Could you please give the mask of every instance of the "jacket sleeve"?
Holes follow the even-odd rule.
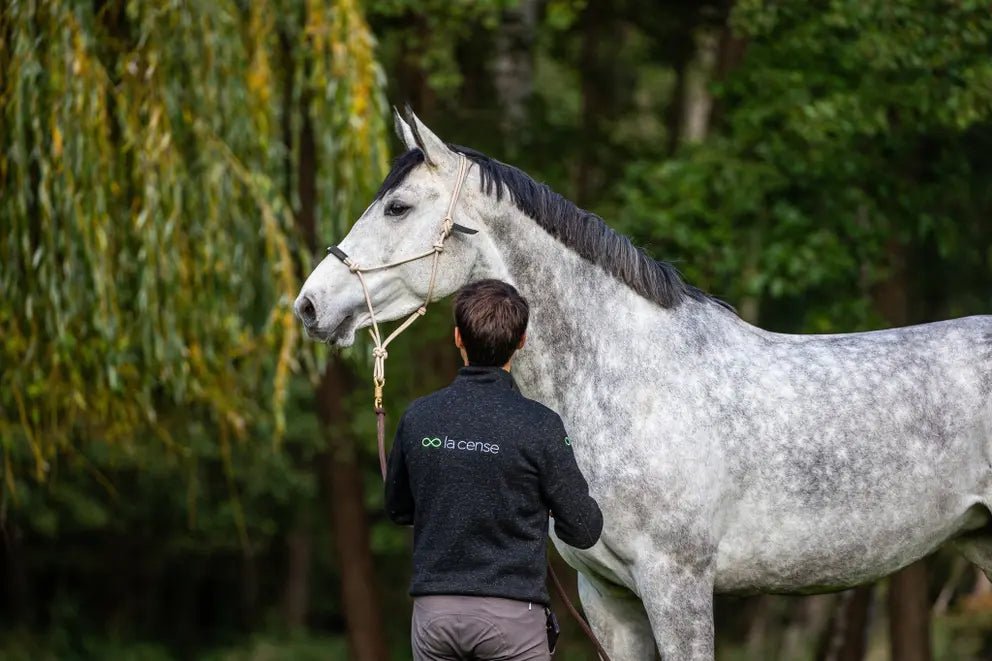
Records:
[[[555,533],[564,542],[581,550],[594,545],[602,533],[603,519],[599,506],[589,493],[588,485],[575,460],[570,440],[559,417],[555,416],[553,423],[548,426],[547,437],[542,439],[544,451],[541,473],[541,490],[544,503],[550,509],[554,519]]]
[[[405,456],[403,440],[404,416],[399,423],[388,460],[385,487],[385,504],[388,517],[395,523],[401,525],[412,525],[414,521],[414,503]]]

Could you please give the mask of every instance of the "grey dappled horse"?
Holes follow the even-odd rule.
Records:
[[[783,335],[749,326],[725,305],[683,282],[672,266],[650,259],[602,222],[516,169],[467,149],[446,145],[411,114],[396,125],[409,151],[399,158],[374,201],[339,246],[359,264],[384,264],[431,249],[450,199],[462,153],[471,165],[453,219],[478,234],[451,233],[439,258],[433,299],[445,297],[470,280],[492,277],[511,281],[530,301],[532,314],[527,343],[514,362],[514,373],[523,392],[559,411],[574,441],[576,457],[605,516],[602,541],[583,552],[554,540],[563,557],[578,570],[581,601],[594,628],[615,661],[654,659],[655,644],[665,660],[714,658],[713,593],[808,593],[840,589],[880,578],[926,555],[952,538],[964,554],[988,573],[992,566],[989,506],[992,485],[992,316],[973,317],[899,329],[842,335]],[[321,262],[307,280],[295,305],[311,337],[347,347],[370,319],[357,277],[332,255]],[[377,319],[397,319],[417,309],[427,295],[432,261],[425,258],[365,275]]]

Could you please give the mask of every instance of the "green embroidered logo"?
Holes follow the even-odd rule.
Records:
[[[498,444],[494,443],[479,441],[473,441],[452,439],[445,435],[443,439],[438,437],[424,437],[421,442],[422,446],[426,448],[437,448],[447,450],[456,450],[482,453],[495,455],[499,454],[500,448]]]
[[[564,440],[564,442],[566,446],[570,446],[572,445],[572,441],[569,436],[566,436]]]

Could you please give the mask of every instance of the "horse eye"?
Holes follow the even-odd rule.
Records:
[[[406,213],[412,206],[407,205],[397,201],[392,201],[387,206],[384,213],[388,216],[400,216]]]

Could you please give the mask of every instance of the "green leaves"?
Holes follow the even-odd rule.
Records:
[[[826,4],[737,2],[731,23],[748,44],[742,64],[715,88],[723,115],[711,138],[701,146],[683,149],[672,162],[631,168],[621,193],[629,230],[663,257],[683,256],[691,278],[732,300],[804,298],[814,303],[804,318],[787,321],[793,328],[822,327],[826,312],[836,315],[833,329],[877,324],[864,302],[872,287],[890,274],[889,255],[899,246],[937,244],[941,254],[976,264],[985,258],[963,243],[962,235],[975,237],[988,207],[988,195],[967,183],[987,163],[972,137],[992,126],[992,80],[989,75],[992,46],[992,13],[977,4],[838,0]]]
[[[3,387],[0,391],[0,430],[7,476],[30,472],[40,481],[59,453],[87,442],[142,446],[187,437],[192,415],[235,442],[262,424],[278,439],[285,429],[284,402],[300,336],[290,308],[309,260],[296,234],[289,164],[297,160],[295,134],[308,112],[320,147],[322,235],[351,223],[385,166],[382,77],[373,56],[374,43],[355,2],[293,3],[262,0],[246,8],[228,1],[191,6],[168,3],[88,4],[49,2],[10,4],[0,14],[0,105],[0,224],[0,326]]]

